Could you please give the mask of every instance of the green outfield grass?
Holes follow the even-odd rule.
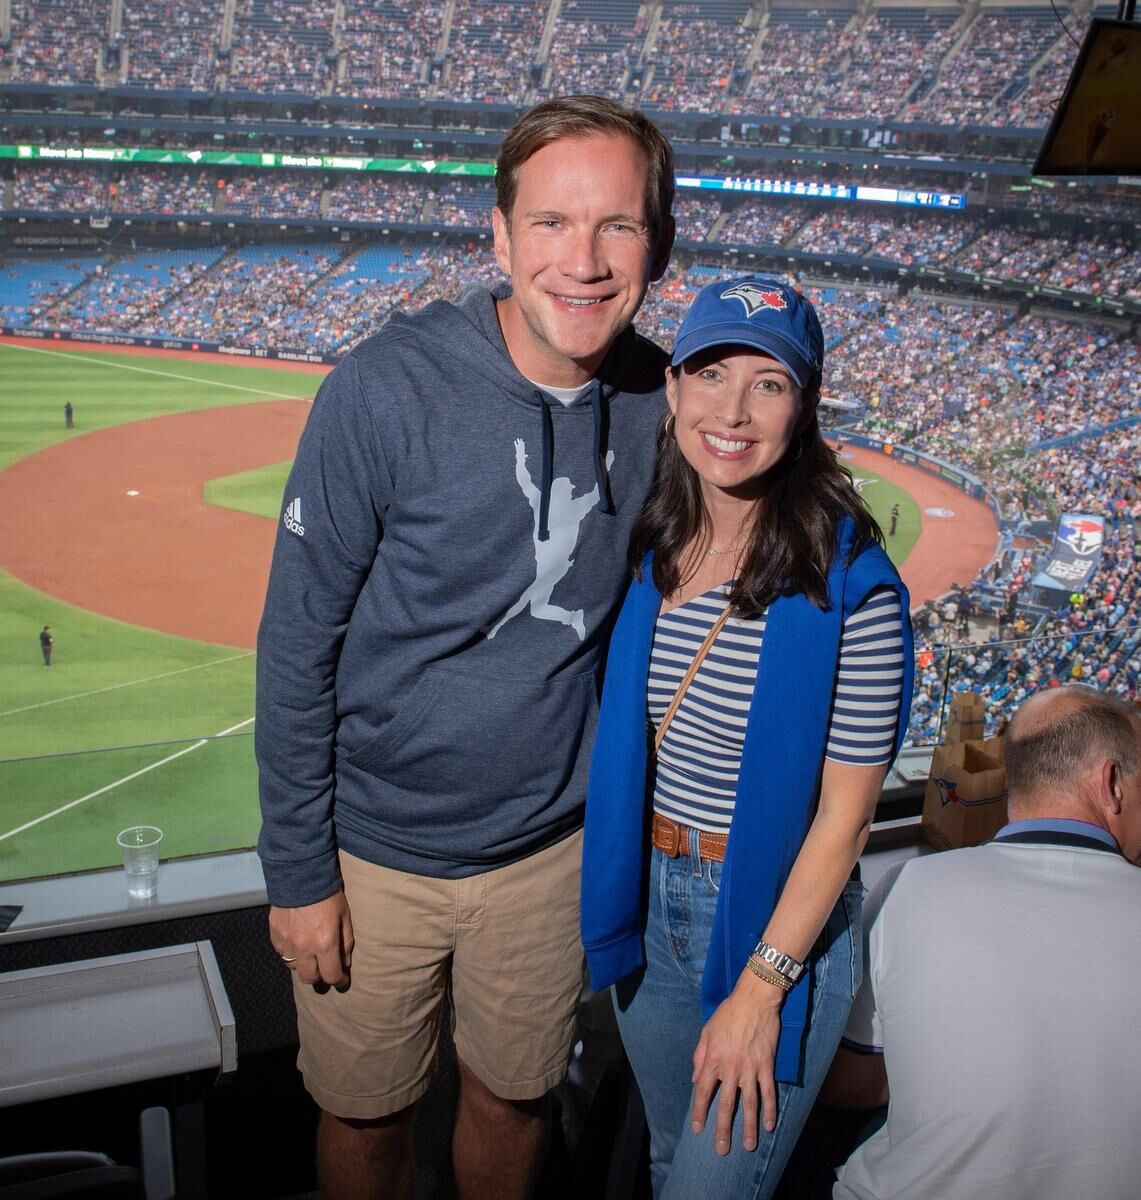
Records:
[[[312,398],[322,380],[319,375],[255,367],[124,355],[92,347],[77,351],[59,351],[47,345],[27,348],[0,344],[0,379],[0,468],[67,438],[111,426],[172,413],[285,398]],[[68,399],[74,406],[75,430],[65,430],[63,406]]]
[[[162,857],[169,858],[225,851],[255,844],[259,820],[252,738],[248,733],[200,742],[172,743],[0,763],[0,881],[119,865],[122,859],[114,838],[118,831],[132,824],[154,824],[163,830]]]
[[[0,760],[214,735],[253,715],[253,652],[180,638],[128,625],[52,599],[0,573]],[[38,640],[39,629],[50,624],[55,638],[52,667],[43,666]]]
[[[893,562],[898,566],[903,563],[921,533],[922,518],[919,506],[908,492],[874,472],[862,467],[853,471],[853,477],[861,494],[884,532],[887,551]],[[889,536],[891,507],[897,502],[900,508],[900,515],[895,536]]]
[[[256,777],[252,754],[253,654],[123,624],[48,597],[0,571],[0,880],[112,865],[119,861],[114,834],[129,823],[155,823],[165,830],[163,856],[193,855],[253,845],[257,830]],[[94,348],[73,352],[0,346],[0,469],[62,440],[97,429],[177,412],[312,395],[322,380],[319,375],[214,363],[119,355]],[[287,463],[254,472],[258,482],[237,481],[237,493],[219,480],[220,502],[276,518]],[[47,623],[56,635],[52,668],[42,666],[37,633]],[[214,739],[131,780],[127,777],[204,738]],[[75,432],[64,429],[63,404],[69,398],[75,409]]]
[[[211,480],[204,489],[205,499],[209,503],[276,520],[280,514],[285,486],[292,462],[287,461],[250,471]]]

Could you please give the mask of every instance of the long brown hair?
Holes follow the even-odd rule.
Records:
[[[884,545],[883,533],[833,450],[823,440],[815,410],[809,423],[763,480],[763,494],[754,509],[736,581],[728,600],[740,616],[759,615],[777,596],[802,593],[821,610],[829,607],[826,578],[837,551],[837,529],[845,516],[855,524],[852,556],[872,541]],[[627,561],[634,576],[640,579],[646,552],[653,550],[652,579],[660,593],[667,597],[685,584],[686,548],[710,534],[710,523],[697,475],[684,456],[674,436],[672,420],[664,420],[658,431],[658,466],[650,497],[633,528]],[[801,401],[810,402],[810,392]]]

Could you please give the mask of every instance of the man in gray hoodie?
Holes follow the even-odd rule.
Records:
[[[413,1197],[412,1113],[433,1071],[444,994],[450,993],[460,1079],[453,1158],[461,1196],[506,1199],[531,1195],[546,1147],[547,1094],[565,1072],[582,978],[577,905],[582,812],[602,659],[625,583],[627,538],[652,480],[666,356],[630,328],[650,281],[663,275],[672,246],[673,163],[666,139],[644,117],[599,97],[570,97],[539,104],[506,135],[498,160],[494,253],[511,282],[394,317],[339,364],[318,393],[287,487],[258,647],[257,749],[263,822],[259,847],[269,895],[271,942],[294,973],[304,1081],[322,1109],[317,1169],[323,1197]]]

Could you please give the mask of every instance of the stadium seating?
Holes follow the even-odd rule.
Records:
[[[225,0],[123,0],[121,38],[126,51],[121,77],[124,83],[165,89],[184,88],[203,92],[213,90]]]
[[[385,0],[345,0],[343,21],[340,26],[340,57],[344,67],[336,91],[349,96],[423,97],[427,95],[432,82],[431,67],[442,30],[445,5],[434,0],[410,6]]]
[[[230,27],[225,0],[190,5],[186,0],[122,0],[12,0],[11,45],[2,47],[18,83],[109,85],[308,96],[402,97],[524,104],[547,95],[593,90],[663,110],[896,119],[941,124],[1044,125],[1067,74],[1088,17],[1073,17],[1067,26],[1049,5],[989,6],[970,11],[951,6],[792,7],[778,4],[763,13],[746,0],[666,0],[643,9],[635,0],[568,0],[557,5],[520,0],[424,0],[405,6],[389,0],[316,0],[234,0]],[[1096,15],[1112,15],[1112,7],[1101,4]]]

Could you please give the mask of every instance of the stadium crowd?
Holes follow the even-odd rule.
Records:
[[[111,184],[111,211],[127,214],[156,213],[170,216],[213,213],[217,189],[214,174],[204,171],[192,172],[149,167],[141,167],[121,173]]]
[[[677,196],[674,205],[674,214],[680,237],[687,240],[700,241],[710,240],[710,235],[721,214],[721,203],[717,196],[699,192],[683,192]]]
[[[837,118],[870,117],[880,119],[892,118],[899,109],[901,97],[906,97],[921,79],[934,75],[942,58],[954,43],[955,37],[950,30],[955,21],[955,13],[943,11],[901,10],[884,9],[875,13],[853,50],[848,73],[835,75],[824,84],[819,115]]]
[[[332,0],[238,0],[235,12],[233,38],[229,49],[228,88],[258,92],[295,92],[318,96],[329,90],[332,18],[336,7]]]
[[[390,221],[396,223],[419,222],[427,197],[425,188],[415,181],[396,176],[364,177],[354,175],[341,178],[329,193],[324,213],[327,218],[349,221]]]
[[[371,3],[366,0],[343,0],[344,17],[339,29],[339,43],[344,72],[336,91],[349,96],[425,97],[428,93],[434,54],[440,39],[447,5],[436,0],[424,0],[411,8],[392,3]]]
[[[428,202],[425,219],[435,224],[457,227],[475,227],[490,228],[491,211],[495,203],[495,191],[493,183],[475,182],[457,179],[448,181],[434,199]]]
[[[1001,12],[992,14],[982,9],[962,40],[942,62],[937,81],[931,91],[909,106],[910,119],[931,120],[939,124],[1010,123],[1010,112],[1005,104],[996,109],[997,102],[1008,98],[1032,68],[1063,35],[1056,16],[1047,8],[1033,8],[1017,13]],[[1048,113],[1036,113],[1030,124],[1046,124]]]
[[[785,246],[812,254],[865,256],[908,266],[931,265],[1105,297],[1141,300],[1141,253],[1120,237],[1108,235],[1069,237],[995,224],[996,217],[976,215],[970,207],[961,212],[889,208],[882,205],[803,199],[797,196],[736,192],[697,192],[681,190],[676,210],[680,238],[717,245]],[[4,209],[57,211],[86,216],[92,212],[155,212],[170,216],[232,215],[273,220],[389,221],[490,229],[493,185],[477,178],[428,179],[376,173],[358,174],[293,170],[261,171],[166,167],[117,168],[114,176],[87,165],[39,162],[19,165]]]
[[[324,0],[237,0],[229,33],[222,0],[192,7],[184,0],[122,0],[12,0],[11,61],[14,82],[56,84],[140,83],[155,87],[320,95],[429,97],[522,104],[549,94],[595,89],[645,106],[668,110],[897,119],[948,124],[1044,125],[1075,54],[1083,25],[1041,4],[1013,10],[923,10],[889,7],[793,9],[776,6],[758,19],[751,5],[665,3],[649,21],[627,0],[601,5],[560,4],[546,50],[541,44],[550,6],[515,0],[422,0],[412,5]]]
[[[968,588],[962,588],[970,612],[977,612],[981,601],[997,594],[1004,599],[998,623],[980,640],[978,620],[961,623],[959,595],[948,596],[942,604],[929,604],[915,617],[917,662],[910,735],[916,744],[936,740],[951,692],[976,690],[985,700],[988,735],[1000,731],[1017,705],[1031,693],[1070,682],[1085,682],[1135,701],[1141,693],[1141,599],[1136,588],[1137,569],[1141,563],[1141,504],[1135,502],[1130,513],[1107,525],[1099,562],[1091,578],[1072,592],[1051,588],[1047,601],[1023,609],[1018,602],[1032,592],[1036,573],[1048,564],[1049,550],[1016,549],[1003,554]]]
[[[449,100],[524,104],[533,89],[530,68],[536,61],[546,12],[539,6],[521,1],[498,3],[481,0],[455,0],[452,30],[443,77]]]
[[[853,46],[854,35],[848,27],[852,12],[840,10],[773,9],[758,56],[758,63],[742,93],[725,104],[727,111],[773,113],[786,117],[795,114],[814,114],[831,81],[842,73],[840,65]]]
[[[294,218],[316,218],[322,215],[323,179],[314,171],[286,171],[272,176],[259,172],[235,172],[226,177],[224,213],[261,218],[287,217]]]
[[[866,207],[832,207],[814,216],[799,230],[792,242],[799,249],[815,253],[865,255],[887,259],[909,265],[914,263],[947,262],[970,236],[971,226],[965,221],[941,221],[935,215],[909,216],[879,216]]]
[[[736,23],[703,15],[699,5],[674,3],[664,7],[645,57],[646,82],[641,94],[641,102],[655,108],[683,111],[715,112],[724,109],[734,71],[750,47],[755,32]]]
[[[121,38],[127,52],[125,81],[163,89],[178,88],[206,91],[213,87],[218,47],[217,31],[221,26],[226,0],[123,0]]]
[[[14,78],[20,82],[59,85],[91,84],[97,82],[102,47],[109,33],[111,0],[25,0],[11,4],[11,36]]]
[[[578,91],[609,95],[621,95],[626,92],[628,74],[637,61],[638,49],[645,36],[644,18],[636,17],[626,24],[616,20],[606,23],[580,16],[576,0],[570,0],[561,7],[556,20],[548,53],[545,80],[537,92],[542,97]]]

